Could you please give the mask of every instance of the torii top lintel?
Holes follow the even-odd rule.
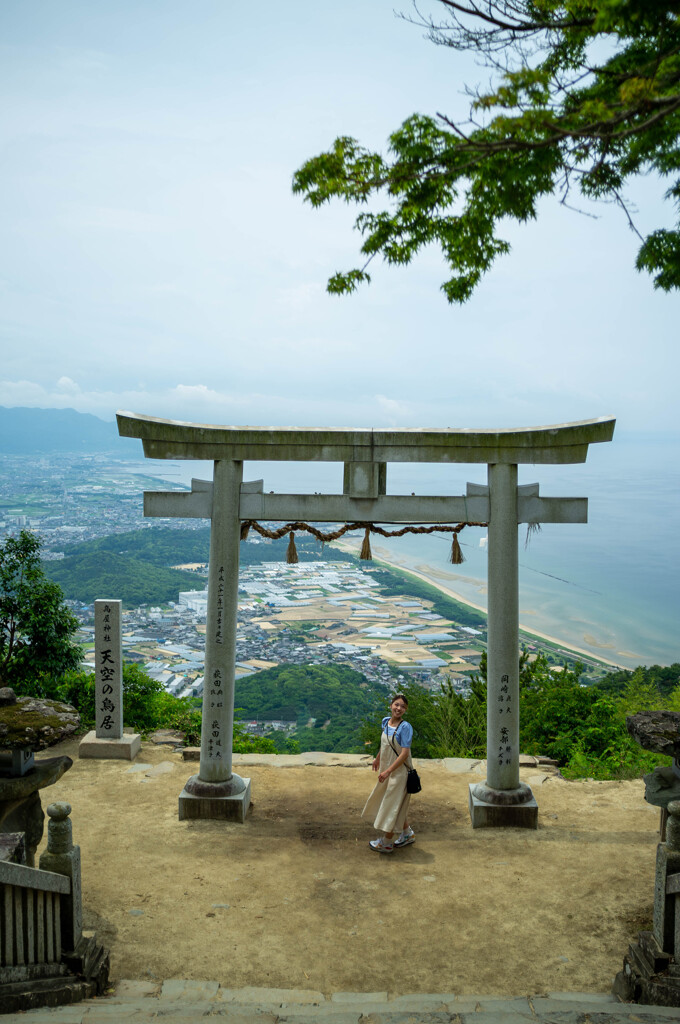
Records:
[[[605,417],[549,426],[503,430],[460,428],[406,428],[383,430],[331,428],[222,426],[176,421],[121,411],[117,413],[119,435],[141,439],[146,457],[161,459],[260,461],[301,461],[391,463],[459,463],[564,464],[585,462],[589,444],[612,440],[616,419]]]

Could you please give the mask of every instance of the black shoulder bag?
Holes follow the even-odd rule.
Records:
[[[407,765],[407,774],[406,789],[407,793],[412,794],[419,793],[422,789],[421,782],[418,773],[416,769]],[[388,729],[388,725],[385,726],[386,735],[391,746],[397,756],[399,756],[389,736]],[[398,728],[395,731],[395,735]]]

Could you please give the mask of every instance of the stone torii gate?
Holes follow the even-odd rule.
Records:
[[[585,462],[589,443],[610,441],[616,420],[608,417],[551,426],[513,430],[399,429],[394,430],[240,427],[193,424],[122,412],[117,414],[120,435],[142,439],[145,456],[156,459],[212,460],[214,465],[212,482],[193,479],[191,492],[144,492],[144,515],[211,519],[211,530],[200,771],[189,779],[179,799],[179,818],[245,819],[250,800],[250,781],[232,772],[235,655],[240,529],[243,520],[444,524],[488,522],[487,781],[470,786],[470,812],[473,827],[506,826],[537,827],[537,806],[530,788],[519,779],[518,523],[587,523],[587,498],[541,498],[538,484],[517,486],[518,464],[567,464]],[[487,463],[488,486],[468,484],[464,496],[399,496],[386,494],[386,463]],[[343,495],[264,493],[263,482],[243,483],[243,461],[311,461],[344,463]]]

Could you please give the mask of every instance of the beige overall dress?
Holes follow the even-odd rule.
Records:
[[[386,833],[402,831],[407,815],[411,795],[406,791],[407,767],[412,767],[410,752],[407,761],[389,775],[385,782],[377,782],[362,811],[362,817],[373,818],[375,828]],[[384,728],[381,738],[379,771],[383,772],[396,760],[402,748],[393,735],[390,741]]]

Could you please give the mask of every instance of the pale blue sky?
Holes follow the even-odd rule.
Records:
[[[293,170],[344,133],[381,148],[389,132],[414,111],[465,115],[464,85],[486,75],[469,60],[426,42],[421,31],[394,16],[395,0],[229,4],[212,0],[82,0],[5,0],[0,7],[1,165],[0,209],[5,228],[0,271],[2,345],[0,404],[74,408],[110,419],[117,407],[180,419],[227,423],[383,426],[520,426],[615,414],[621,430],[635,433],[676,429],[678,296],[654,292],[650,278],[633,270],[637,242],[618,210],[602,208],[596,221],[546,201],[537,224],[507,227],[514,251],[495,266],[466,307],[450,307],[438,289],[446,271],[433,250],[402,271],[373,264],[373,285],[346,299],[325,294],[329,274],[356,265],[359,239],[352,229],[354,208],[309,209],[289,191]],[[643,232],[671,220],[658,183],[646,180],[631,190]]]

